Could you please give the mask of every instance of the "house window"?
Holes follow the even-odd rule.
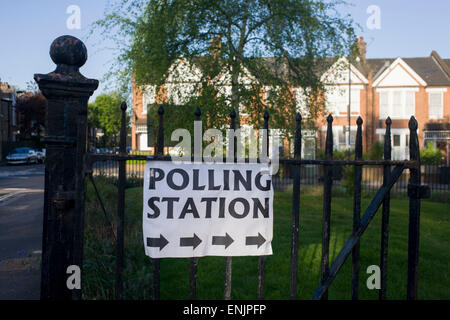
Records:
[[[182,83],[180,84],[166,84],[167,92],[168,102],[175,105],[185,105],[193,96],[198,95],[198,93],[195,85],[188,83]]]
[[[307,95],[305,95],[304,90],[301,88],[294,88],[293,90],[295,95],[296,105],[296,111],[299,112],[306,117],[308,117],[309,116],[307,100]]]
[[[384,90],[380,92],[380,119],[384,119],[389,116],[394,119],[408,119],[415,114],[415,91],[411,90],[392,90],[384,91]]]
[[[345,132],[343,131],[338,131],[338,142],[340,146],[341,148],[341,146],[345,146],[346,145],[346,141]]]
[[[402,102],[402,92],[400,91],[394,91],[393,93],[392,112],[391,111],[392,117],[399,118],[401,117],[403,113]]]
[[[387,92],[381,92],[380,95],[380,118],[384,119],[388,117],[389,115],[389,93]]]
[[[156,86],[152,85],[147,85],[143,90],[143,109],[142,113],[145,114],[147,114],[148,110],[148,106],[151,105],[155,104],[156,100]]]
[[[326,107],[328,111],[333,113],[337,115],[342,114],[347,114],[348,107],[349,103],[349,91],[348,87],[341,86],[343,87],[332,87],[327,90],[326,97]],[[355,89],[351,88],[351,102],[350,109],[351,113],[360,113],[360,89]]]
[[[302,148],[303,155],[302,156],[303,159],[312,160],[316,159],[315,158],[315,139],[313,138],[308,138],[304,139],[304,144]]]
[[[351,130],[350,135],[350,145],[354,146],[356,142],[356,137],[357,131],[353,130]]]
[[[399,147],[400,145],[400,135],[394,135],[393,138],[393,146],[395,147]]]
[[[352,129],[350,133],[350,141],[349,141],[348,132],[345,126],[343,127],[334,127],[333,130],[334,144],[334,148],[337,150],[345,150],[349,147],[348,142],[351,142],[350,143],[350,147],[353,148],[355,147],[356,137],[356,130]]]
[[[442,119],[443,117],[443,92],[430,92],[429,95],[429,119]]]
[[[405,91],[405,115],[409,118],[415,114],[415,92],[411,91]]]

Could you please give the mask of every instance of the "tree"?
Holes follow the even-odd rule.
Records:
[[[25,140],[30,139],[34,136],[38,137],[42,134],[42,129],[45,128],[46,99],[45,98],[40,91],[36,91],[32,92],[25,92],[18,96],[16,104],[16,109],[19,115],[19,127],[20,131],[19,138],[21,140]]]
[[[91,128],[102,129],[103,135],[101,142],[102,145],[110,147],[118,145],[118,138],[120,134],[121,124],[121,104],[124,100],[123,96],[116,92],[109,93],[98,95],[93,103],[89,104],[88,109],[88,123]],[[129,117],[127,114],[127,125],[129,122]]]
[[[237,113],[238,125],[241,112],[253,114],[249,121],[257,128],[261,126],[264,111],[268,110],[272,114],[270,127],[284,129],[287,136],[292,135],[295,127],[296,97],[291,89],[293,85],[303,88],[303,94],[310,118],[315,119],[323,110],[323,101],[318,98],[324,89],[321,80],[321,72],[330,58],[344,55],[351,47],[348,41],[348,30],[353,38],[353,22],[349,16],[341,17],[336,9],[345,2],[337,0],[149,0],[120,0],[103,19],[96,22],[95,26],[101,29],[105,36],[116,41],[119,51],[115,66],[110,75],[115,76],[122,81],[123,89],[133,82],[138,85],[155,84],[161,85],[167,80],[169,69],[179,57],[201,67],[202,77],[198,82],[200,95],[206,92],[214,99],[220,96],[220,82],[217,75],[227,73],[227,80],[231,85],[231,93],[222,103],[203,98],[201,107],[208,120],[216,127],[221,127],[220,121],[233,107]],[[273,88],[266,102],[260,98],[268,84]],[[241,81],[250,72],[253,81],[245,84]],[[190,103],[200,97],[193,97]]]

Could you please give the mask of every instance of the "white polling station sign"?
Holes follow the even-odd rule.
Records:
[[[271,242],[273,237],[273,189],[269,164],[248,164],[232,163],[214,164],[194,163],[178,164],[168,161],[149,161],[146,165],[144,179],[143,206],[143,235],[146,255],[154,258],[220,256],[255,256],[272,254]]]

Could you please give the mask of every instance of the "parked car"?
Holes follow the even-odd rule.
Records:
[[[115,147],[114,149],[114,153],[117,154],[121,153],[120,152],[120,147]],[[131,151],[131,147],[126,147],[126,151],[124,152],[129,153]]]
[[[6,159],[8,164],[24,164],[37,163],[38,161],[38,157],[36,151],[30,148],[26,147],[21,147],[15,149],[7,155]]]
[[[112,153],[106,148],[100,148],[99,151],[99,153],[106,154]]]
[[[46,156],[46,149],[44,148],[40,149],[36,149],[37,159],[39,163],[44,163]]]

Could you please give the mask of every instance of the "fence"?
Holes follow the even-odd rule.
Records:
[[[427,184],[431,190],[431,198],[437,201],[450,202],[450,167],[434,165],[421,165],[421,179],[423,184]],[[362,168],[362,179],[361,190],[363,198],[371,196],[383,185],[383,166],[366,166]],[[319,187],[323,185],[324,177],[324,166],[316,165],[305,165],[301,167],[301,184],[302,190],[309,188]],[[292,190],[293,180],[291,164],[280,159],[280,171],[273,178],[273,183],[275,191],[288,191]],[[145,165],[145,160],[128,160],[126,165],[127,169],[126,175],[127,179],[127,186],[132,187],[143,186],[143,181]],[[335,166],[333,169],[333,183],[337,189],[343,194],[352,192],[353,171],[345,170],[345,166]],[[96,162],[93,167],[93,175],[108,178],[113,181],[117,181],[119,172],[119,161],[107,160]],[[405,197],[410,176],[409,170],[405,170],[390,191],[393,196]],[[132,152],[131,155],[142,155],[141,152]]]
[[[291,283],[290,298],[295,299],[297,294],[298,242],[300,198],[300,191],[305,182],[312,181],[316,184],[323,182],[323,186],[322,275],[321,281],[313,295],[312,299],[327,299],[329,287],[349,255],[352,255],[353,268],[352,295],[353,299],[358,299],[359,267],[359,243],[360,239],[378,210],[382,205],[382,240],[380,256],[381,282],[380,299],[386,299],[387,258],[388,233],[391,190],[396,183],[402,184],[401,177],[409,169],[408,181],[402,192],[410,197],[410,219],[407,298],[412,299],[417,298],[417,281],[418,247],[420,199],[428,196],[429,189],[420,185],[420,166],[418,161],[419,153],[417,133],[417,121],[412,117],[409,124],[410,128],[411,161],[390,161],[392,148],[390,140],[390,118],[386,120],[386,136],[384,149],[385,161],[362,161],[362,119],[358,118],[358,125],[355,160],[333,160],[332,155],[333,145],[332,128],[333,116],[327,118],[328,123],[325,160],[301,160],[301,117],[298,113],[295,139],[295,157],[291,159],[284,159],[280,162],[282,168],[277,176],[273,180],[274,187],[292,192],[292,242],[290,278]],[[107,172],[111,178],[118,179],[119,215],[119,225],[116,234],[120,235],[123,231],[124,202],[127,168],[131,173],[131,177],[141,182],[141,167],[145,161],[161,160],[170,161],[170,157],[163,157],[164,143],[163,106],[160,106],[157,152],[156,156],[124,154],[125,148],[125,140],[121,141],[123,152],[119,155],[111,155],[87,154],[87,170],[95,187],[92,177],[96,172],[101,175]],[[342,167],[353,168],[355,174],[344,179],[353,183],[352,189],[344,191],[354,196],[354,220],[353,233],[348,239],[331,265],[329,259],[331,202],[334,181],[343,180]],[[123,295],[122,278],[124,238],[117,236],[118,266],[116,274],[116,298],[121,299]],[[363,181],[369,181],[374,191],[373,199],[362,217],[360,216]],[[225,276],[224,299],[231,299],[231,281],[232,257],[225,257]],[[196,284],[198,258],[191,258],[190,271],[190,285],[189,298],[194,299],[196,295]],[[265,257],[261,256],[258,262],[258,298],[262,299],[264,295]],[[154,267],[154,287],[153,297],[159,299],[160,259],[153,259]],[[380,186],[369,174],[362,174],[365,165],[384,170]],[[230,130],[235,128],[235,112],[230,113]],[[265,126],[267,130],[269,114],[265,113]],[[123,121],[121,135],[125,136],[125,125]],[[123,103],[122,108],[124,120],[126,107]],[[96,167],[96,162],[105,164],[103,170],[101,165]],[[118,170],[113,164],[115,160],[119,163]],[[196,115],[200,120],[200,112],[198,107]],[[309,172],[313,179],[308,179]],[[390,166],[396,167],[391,171]],[[100,196],[98,201],[102,203]]]
[[[86,176],[95,184],[93,176],[103,171],[110,176],[118,179],[117,206],[115,297],[122,300],[123,290],[125,202],[125,191],[127,176],[141,180],[142,172],[139,168],[146,161],[171,161],[170,157],[163,157],[164,141],[164,109],[161,105],[158,110],[159,121],[155,156],[126,155],[126,103],[121,104],[122,118],[119,155],[87,153],[87,100],[98,86],[98,81],[84,78],[79,72],[79,68],[87,61],[87,51],[82,41],[70,36],[63,36],[56,39],[51,46],[50,54],[57,67],[55,71],[45,75],[37,74],[35,79],[47,100],[47,136],[45,140],[47,151],[45,178],[41,299],[82,299],[82,288],[67,288],[67,271],[69,266],[82,266]],[[429,189],[421,184],[420,158],[417,131],[418,124],[414,117],[409,120],[410,140],[409,144],[411,161],[391,161],[391,119],[386,119],[386,129],[383,161],[362,161],[362,119],[358,118],[354,160],[333,160],[333,117],[328,115],[325,154],[325,160],[301,160],[302,118],[297,113],[293,159],[283,159],[280,175],[274,178],[274,186],[292,185],[292,213],[290,261],[285,262],[290,265],[290,287],[289,298],[297,298],[300,198],[300,191],[309,179],[305,178],[312,172],[313,180],[323,181],[322,250],[321,263],[321,279],[311,299],[327,299],[329,287],[348,257],[352,255],[352,299],[358,299],[359,267],[359,242],[378,210],[382,208],[382,230],[380,258],[381,280],[380,299],[386,299],[387,257],[391,190],[405,170],[409,171],[407,190],[409,206],[408,257],[406,295],[408,299],[417,299],[420,216],[420,199],[429,196]],[[341,174],[338,167],[347,166],[354,169],[353,192],[346,191],[353,195],[353,230],[334,260],[330,264],[331,202],[334,182]],[[361,199],[364,177],[363,168],[369,166],[381,166],[383,173],[382,185],[375,184],[376,191],[369,205],[361,216]],[[193,256],[190,260],[189,281],[189,298],[194,299],[196,295],[197,267],[200,259]],[[232,257],[224,257],[225,265],[224,299],[231,299]],[[264,299],[265,256],[259,256],[258,261],[258,273],[257,298]],[[159,299],[160,281],[160,259],[153,259],[153,299]],[[236,114],[233,109],[230,114],[230,129],[235,129]],[[264,129],[269,129],[269,115],[266,111],[264,115]],[[201,111],[197,107],[194,118],[200,121]],[[266,134],[263,138],[268,147],[268,138]]]

